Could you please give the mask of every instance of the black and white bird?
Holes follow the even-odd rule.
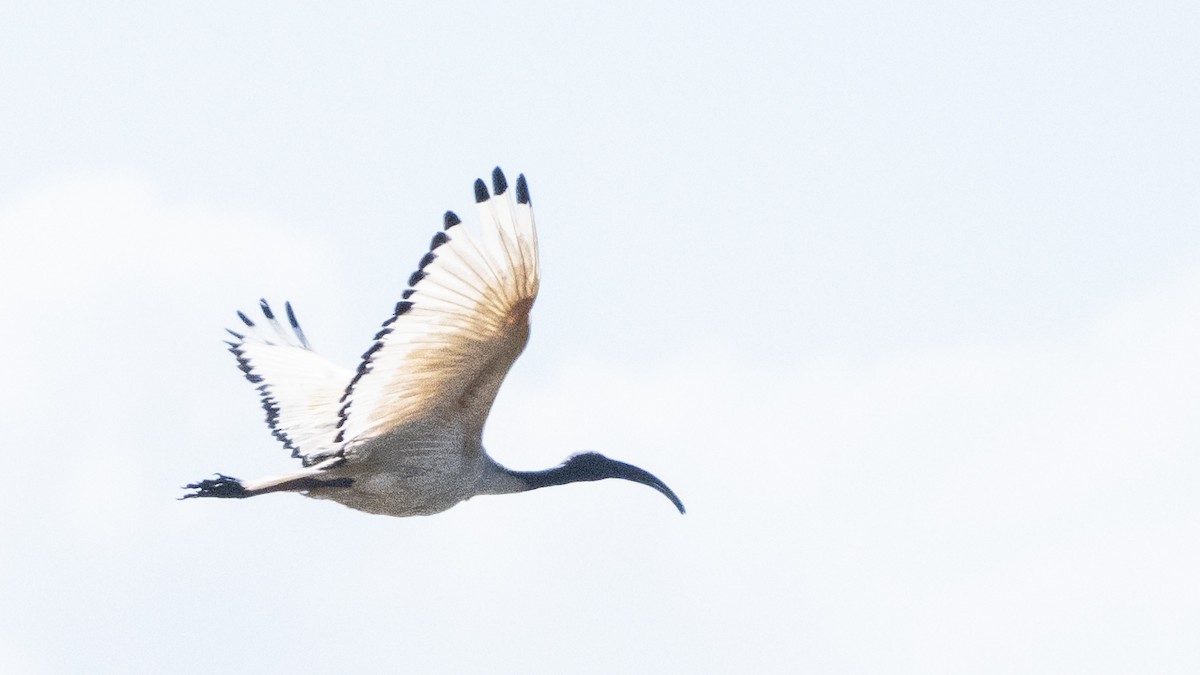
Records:
[[[513,471],[494,461],[482,446],[482,429],[502,381],[529,340],[529,314],[540,288],[537,240],[528,186],[522,174],[515,183],[515,201],[502,171],[493,170],[491,195],[482,179],[475,182],[474,191],[482,227],[482,237],[470,232],[452,211],[444,214],[444,230],[436,233],[394,310],[353,372],[314,353],[289,303],[285,305],[286,328],[265,300],[261,301],[262,320],[237,313],[245,327],[228,343],[241,371],[257,387],[272,433],[304,466],[293,473],[246,482],[222,474],[186,486],[184,498],[242,498],[277,492],[296,492],[371,513],[395,516],[434,515],[476,495],[515,493],[555,485],[617,477],[647,485],[661,492],[683,513],[683,504],[664,482],[642,469],[592,452],[573,455],[558,467],[540,471]]]

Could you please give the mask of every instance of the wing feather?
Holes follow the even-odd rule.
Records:
[[[446,214],[444,231],[436,234],[393,314],[383,325],[343,395],[336,439],[337,443],[379,435],[406,425],[429,420],[448,425],[461,424],[464,431],[479,434],[505,375],[528,341],[529,313],[538,293],[539,279],[536,231],[524,176],[518,178],[518,199],[515,203],[499,168],[493,172],[494,195],[478,180],[475,189],[482,229],[482,239],[468,230],[452,212]]]
[[[257,388],[272,433],[294,457],[302,459],[306,466],[337,451],[334,441],[341,396],[354,373],[329,361],[312,350],[288,302],[285,306],[291,334],[280,323],[266,301],[262,299],[260,306],[270,331],[241,312],[237,313],[246,327],[245,333],[229,331],[234,338],[228,344],[246,378]]]

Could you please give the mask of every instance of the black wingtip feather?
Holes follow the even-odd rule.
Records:
[[[275,317],[268,303],[265,299],[260,299],[260,307],[263,313],[268,320],[274,320]]]
[[[408,281],[408,286],[414,286],[423,279],[426,277],[425,273],[421,270],[416,270],[410,277]]]
[[[448,230],[448,229],[461,223],[460,218],[452,211],[446,211],[444,215],[444,229]]]
[[[493,190],[495,196],[500,196],[507,190],[508,186],[507,181],[500,167],[495,167],[492,174]]]
[[[311,345],[299,324],[294,311],[289,302],[285,302],[285,309],[286,315],[295,335],[300,341],[302,347],[306,349],[311,349]]]
[[[481,203],[487,201],[489,197],[486,185],[482,179],[477,179],[474,184],[475,198],[477,203]]]
[[[449,237],[443,232],[437,232],[432,239],[430,245],[430,251],[436,250],[440,246],[449,241]]]
[[[237,316],[249,327],[253,327],[255,326],[254,322],[249,319],[241,310],[237,311]]]
[[[288,320],[290,324],[294,329],[298,329],[299,325],[292,307],[289,302],[285,302],[285,310]]]
[[[516,185],[516,196],[518,204],[530,204],[530,197],[526,180],[523,174],[519,174]]]

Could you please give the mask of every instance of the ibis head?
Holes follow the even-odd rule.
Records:
[[[571,456],[560,466],[543,471],[521,472],[512,472],[528,484],[529,489],[534,489],[577,482],[594,481],[611,478],[624,479],[652,487],[668,498],[681,513],[685,513],[685,509],[681,501],[665,483],[647,471],[630,464],[611,459],[599,453],[593,452],[586,452]]]

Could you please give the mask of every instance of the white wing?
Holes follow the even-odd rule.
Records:
[[[250,330],[245,334],[229,331],[235,338],[229,345],[247,379],[257,386],[272,434],[308,466],[324,457],[336,452],[338,446],[333,441],[337,431],[338,413],[342,405],[340,399],[354,372],[336,365],[313,351],[299,326],[289,302],[285,307],[291,330],[291,335],[282,327],[266,301],[262,300],[260,304],[271,330],[252,321],[240,311],[238,315]]]
[[[525,177],[517,178],[515,203],[499,168],[493,172],[494,197],[489,197],[486,185],[478,179],[474,187],[482,225],[482,241],[464,227],[451,211],[445,215],[445,231],[435,235],[393,316],[384,324],[345,393],[335,441],[340,442],[379,435],[407,424],[424,422],[456,427],[466,433],[479,435],[502,380],[528,340],[529,313],[538,292],[539,281],[536,233]]]

